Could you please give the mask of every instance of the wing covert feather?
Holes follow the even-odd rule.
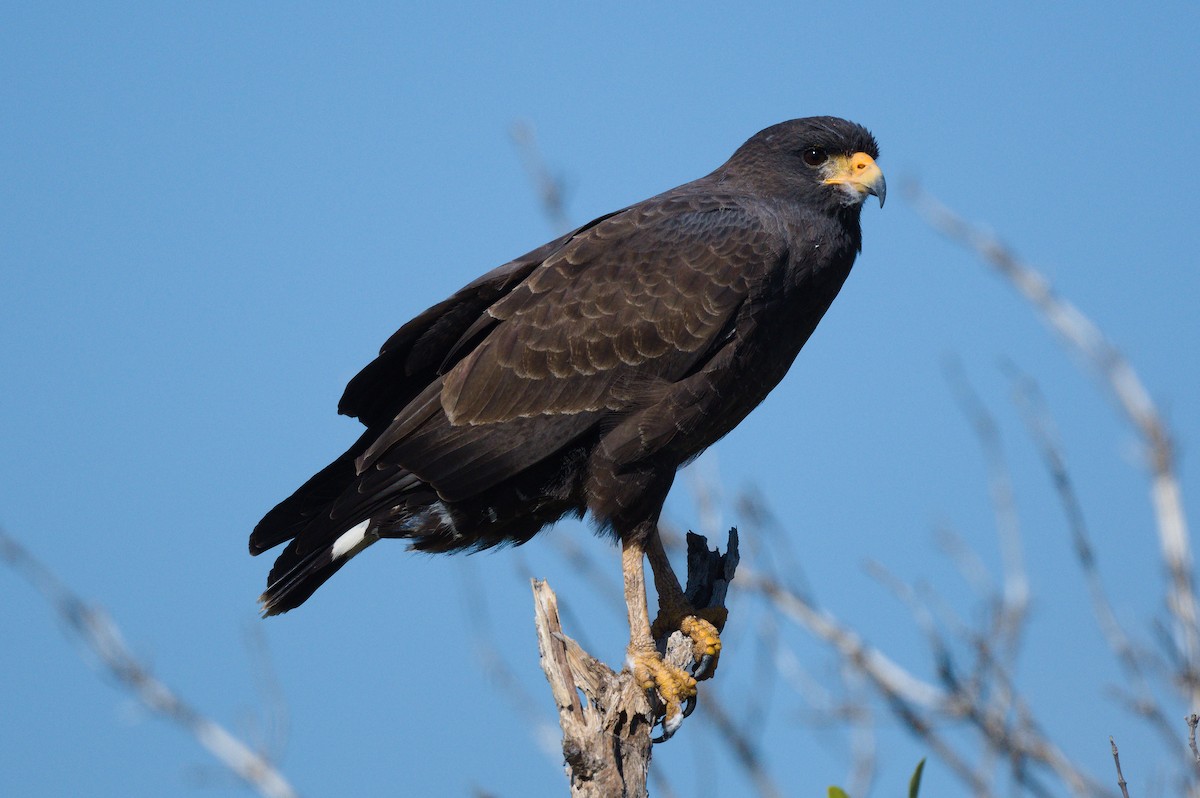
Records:
[[[498,322],[476,348],[447,373],[440,398],[453,425],[481,425],[534,416],[624,410],[630,403],[630,391],[613,391],[617,383],[672,381],[687,373],[721,337],[747,295],[752,281],[782,256],[783,244],[754,213],[733,206],[695,207],[696,198],[683,198],[674,202],[636,207],[578,236],[540,266],[520,285],[489,308],[487,314]]]
[[[751,211],[694,196],[636,206],[579,233],[462,329],[478,331],[482,339],[456,344],[463,357],[399,412],[356,463],[359,474],[377,464],[396,463],[420,476],[448,501],[463,500],[496,485],[571,444],[610,415],[655,402],[675,382],[685,377],[724,342],[752,285],[785,256],[783,239]]]

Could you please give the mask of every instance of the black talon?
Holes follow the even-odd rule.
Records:
[[[682,722],[676,725],[674,729],[670,729],[663,718],[660,722],[663,732],[660,736],[651,738],[651,742],[654,744],[662,743],[670,739],[678,730],[681,726]],[[682,718],[687,718],[693,713],[697,705],[697,696],[694,695],[687,698],[681,709],[681,714]]]
[[[693,672],[693,676],[698,682],[709,675],[712,664],[715,659],[715,655],[704,654],[695,668]]]
[[[669,731],[664,721],[661,724],[663,731],[661,736],[651,738],[651,744],[658,744],[669,740],[678,729],[670,730]]]
[[[672,738],[682,725],[682,721],[693,713],[697,705],[697,695],[692,695],[687,698],[681,708],[681,715],[673,729],[667,725],[665,716],[659,719],[658,724],[662,729],[662,733],[660,736],[651,738],[652,745],[664,742]]]

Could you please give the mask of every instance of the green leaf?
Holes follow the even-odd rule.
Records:
[[[846,792],[839,787],[835,786],[830,786],[828,789],[828,798],[849,798]]]
[[[926,761],[923,757],[918,764],[911,778],[908,793],[909,798],[917,798],[919,790],[924,767]]]

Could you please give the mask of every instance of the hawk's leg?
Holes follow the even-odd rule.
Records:
[[[710,679],[715,672],[722,646],[719,634],[727,619],[728,612],[724,606],[716,606],[697,611],[688,600],[669,561],[656,526],[651,531],[646,542],[646,549],[659,599],[659,612],[652,626],[652,637],[657,638],[667,636],[677,628],[693,640],[694,657],[698,664],[694,670],[696,680]]]
[[[634,535],[622,542],[622,562],[625,598],[627,603],[630,631],[628,654],[629,665],[635,681],[645,690],[656,690],[664,706],[663,733],[659,741],[670,738],[694,706],[696,691],[696,680],[686,671],[667,663],[657,649],[651,631],[648,613],[643,559],[646,553],[642,536]]]

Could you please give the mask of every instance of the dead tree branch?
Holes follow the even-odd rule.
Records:
[[[645,798],[652,744],[651,733],[656,713],[646,692],[637,685],[627,668],[617,673],[581,648],[578,643],[563,633],[555,594],[543,580],[532,580],[541,665],[551,686],[563,734],[562,748],[573,798]],[[695,608],[724,607],[726,594],[738,562],[736,529],[730,531],[727,553],[709,552],[705,538],[688,533],[688,573],[686,595]],[[678,630],[667,639],[657,641],[668,662],[681,668],[693,665],[692,642]]]

